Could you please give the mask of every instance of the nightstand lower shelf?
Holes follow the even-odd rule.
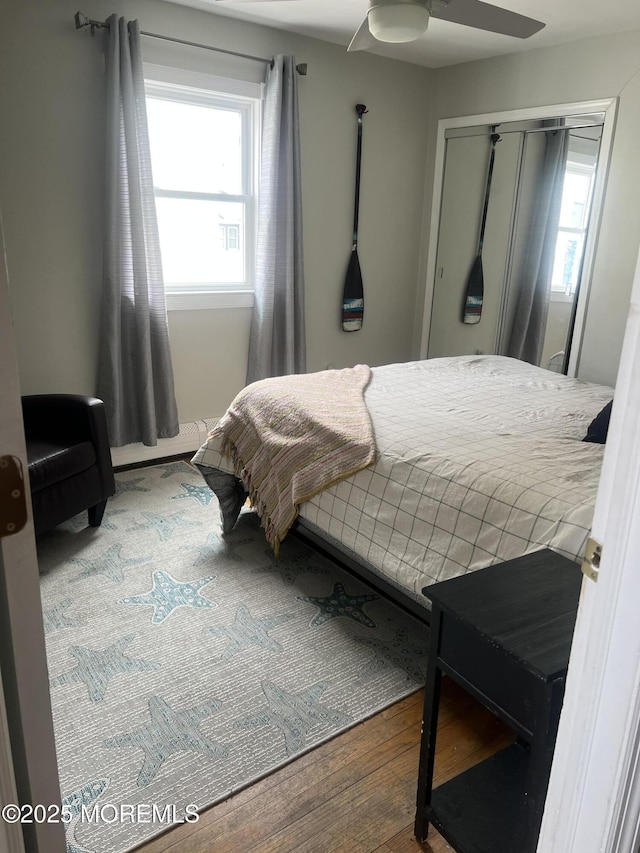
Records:
[[[513,744],[432,791],[431,802],[427,809],[429,821],[455,849],[464,853],[501,853],[518,850],[518,835],[522,830],[522,820],[526,795],[523,783],[527,776],[526,770],[528,758],[526,750],[518,744]]]

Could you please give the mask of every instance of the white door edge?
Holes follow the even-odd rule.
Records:
[[[640,444],[637,437],[640,420],[640,258],[639,254],[617,382],[614,405],[593,522],[593,536],[604,545],[598,583],[585,579],[572,647],[564,702],[537,853],[632,853],[637,847],[640,806],[640,777],[638,765],[640,749],[640,617],[637,606],[640,601]]]
[[[0,386],[2,390],[2,405],[0,409],[0,455],[10,455],[18,459],[22,467],[28,512],[27,524],[22,530],[0,539],[0,661],[8,734],[10,739],[12,767],[7,766],[10,754],[0,750],[0,774],[5,778],[13,776],[18,794],[17,805],[60,806],[60,791],[54,739],[40,594],[38,566],[32,518],[21,404],[1,221],[0,216]],[[63,823],[34,822],[21,825],[26,853],[64,853],[66,847]],[[14,841],[9,853],[19,853]]]
[[[0,805],[17,803],[17,795],[8,727],[1,674],[0,672]],[[0,851],[7,851],[7,853],[24,853],[24,846],[22,833],[19,823],[9,823],[5,820],[0,818]]]

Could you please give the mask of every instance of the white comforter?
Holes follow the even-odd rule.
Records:
[[[581,442],[588,425],[613,395],[612,389],[568,378],[521,362],[496,355],[436,359],[377,367],[364,396],[372,418],[378,456],[374,465],[361,471],[300,506],[300,517],[335,543],[363,560],[382,576],[417,599],[427,585],[547,546],[579,561],[591,524],[604,446]],[[199,460],[215,468],[232,469],[211,445]]]

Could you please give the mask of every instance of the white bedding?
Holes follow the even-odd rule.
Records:
[[[590,422],[613,396],[612,389],[575,380],[515,360],[497,356],[463,356],[375,367],[365,397],[372,419],[378,453],[376,463],[332,487],[300,506],[300,516],[316,531],[327,535],[330,541],[351,552],[394,585],[419,600],[424,586],[547,546],[575,560],[580,559],[591,524],[604,446],[581,442]],[[219,448],[209,441],[193,458],[198,464],[231,472],[233,466],[220,455]]]

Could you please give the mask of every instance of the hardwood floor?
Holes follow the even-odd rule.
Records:
[[[452,849],[434,829],[430,829],[428,841],[420,845],[413,836],[413,828],[423,695],[422,690],[314,750],[225,801],[203,812],[198,822],[181,825],[138,848],[136,853],[328,853],[339,850],[345,853],[443,853]],[[449,680],[443,679],[434,782],[440,784],[512,742],[513,734],[484,708]]]

